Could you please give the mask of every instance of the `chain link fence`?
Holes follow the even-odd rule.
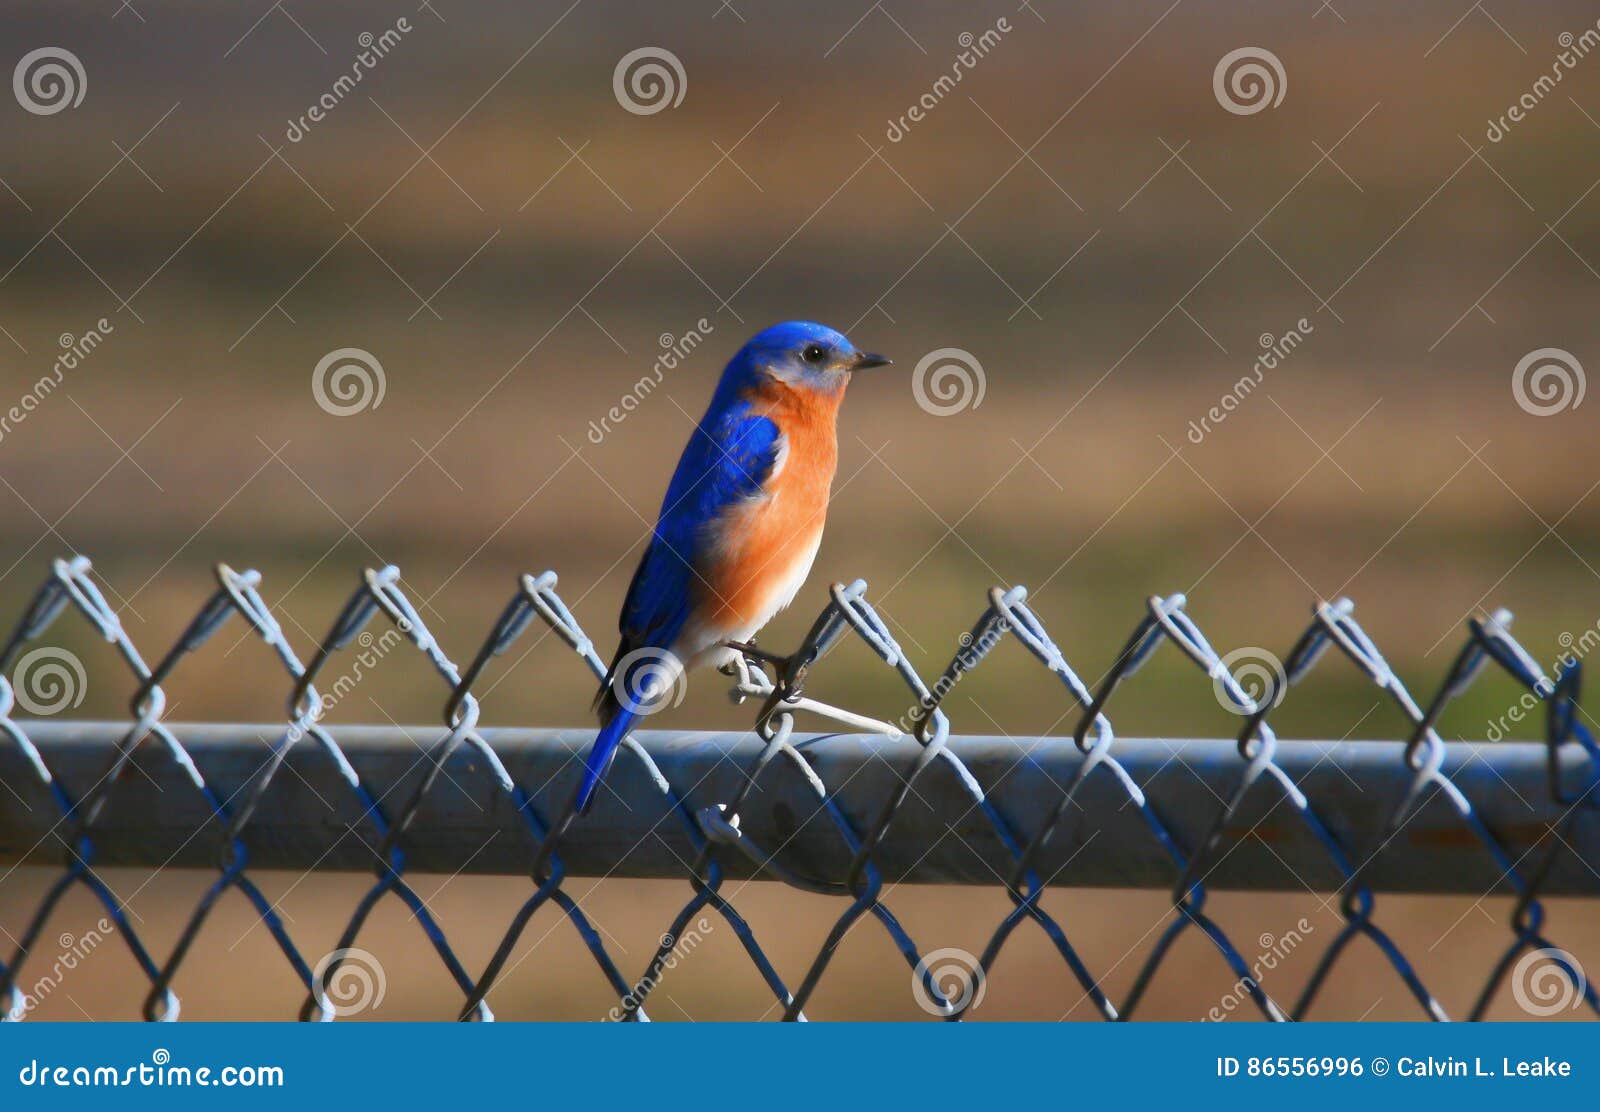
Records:
[[[474,687],[537,619],[572,649],[598,682],[606,667],[549,573],[527,576],[464,669],[446,654],[402,588],[398,568],[369,569],[305,664],[259,593],[259,573],[217,567],[217,587],[168,651],[149,665],[93,579],[88,559],[59,559],[0,653],[0,757],[9,771],[0,800],[0,856],[12,865],[58,859],[58,874],[18,928],[0,971],[0,1012],[13,1021],[28,1015],[41,939],[68,892],[87,890],[142,972],[146,1019],[177,1020],[182,1004],[173,985],[221,898],[235,890],[248,901],[304,992],[301,1020],[344,1016],[364,983],[362,932],[385,899],[403,903],[459,993],[460,1019],[492,1020],[489,997],[528,926],[542,911],[569,924],[617,997],[612,1018],[646,1021],[649,997],[714,918],[729,927],[784,1018],[801,1021],[842,940],[858,923],[882,931],[903,958],[925,1011],[956,1022],[982,999],[989,971],[1025,922],[1040,931],[1103,1019],[1132,1019],[1186,931],[1203,936],[1246,1000],[1267,1020],[1318,1018],[1317,996],[1358,939],[1376,946],[1425,1019],[1451,1018],[1380,920],[1378,889],[1428,891],[1481,880],[1515,898],[1506,942],[1465,1017],[1481,1019],[1514,970],[1520,1004],[1529,962],[1544,963],[1531,1014],[1600,1006],[1578,958],[1553,942],[1541,895],[1596,895],[1593,830],[1600,753],[1578,703],[1583,654],[1569,651],[1550,674],[1511,635],[1505,610],[1468,621],[1465,642],[1432,698],[1416,700],[1354,618],[1350,600],[1318,603],[1307,628],[1282,660],[1255,648],[1219,655],[1186,611],[1184,596],[1153,597],[1104,678],[1088,685],[1069,664],[1020,587],[993,589],[957,652],[930,684],[915,668],[867,597],[866,583],[838,584],[796,652],[782,657],[755,650],[728,667],[735,700],[756,707],[752,732],[732,740],[699,735],[693,761],[682,737],[651,730],[626,739],[610,793],[590,818],[577,820],[570,802],[583,732],[544,746],[538,777],[512,775],[506,744],[485,735]],[[1208,911],[1208,884],[1241,871],[1230,859],[1266,818],[1295,831],[1295,883],[1336,891],[1342,924],[1294,1000],[1272,998],[1226,925]],[[520,832],[516,849],[497,849],[489,868],[520,862],[532,888],[482,971],[469,970],[409,878],[415,871],[467,869],[477,854],[458,842],[429,840],[430,801],[447,766],[463,757],[497,802],[493,821]],[[1205,822],[1164,810],[1148,790],[1154,743],[1117,736],[1109,707],[1144,662],[1169,641],[1242,722],[1236,743],[1206,749]],[[164,682],[236,614],[280,660],[288,712],[264,751],[228,734],[212,748],[245,772],[212,778],[192,753],[200,728],[167,723]],[[1270,719],[1293,685],[1330,656],[1351,664],[1411,722],[1402,744],[1383,747],[1384,802],[1358,808],[1308,775],[1347,751],[1276,738]],[[1116,826],[1112,853],[1141,854],[1150,868],[1098,874],[1099,882],[1168,887],[1172,909],[1124,997],[1115,1001],[1043,898],[1110,815],[1134,819]],[[378,730],[323,725],[325,712],[348,692],[349,676],[316,686],[340,653],[368,651],[380,613],[379,646],[411,645],[438,673],[443,727],[420,754],[411,745],[381,780],[359,771],[351,740]],[[1076,721],[1071,739],[955,739],[943,700],[1009,638],[1055,678]],[[663,853],[632,853],[625,832],[643,829],[665,847],[689,889],[643,970],[623,969],[566,883],[573,875],[664,876]],[[979,954],[920,946],[886,903],[891,882],[954,879],[1002,886],[1011,906]],[[310,961],[250,872],[253,867],[350,868],[350,846],[373,871],[331,952]],[[729,877],[758,876],[843,903],[823,945],[797,979],[779,970],[724,888]],[[136,683],[128,723],[103,727],[22,717],[61,710],[84,675],[74,655],[36,642],[67,611],[85,618],[122,658]],[[215,874],[165,955],[153,950],[99,871],[109,863],[192,867],[205,859]],[[1447,705],[1489,667],[1508,672],[1546,728],[1544,748],[1446,743],[1435,728]],[[810,667],[852,637],[900,678],[908,709],[895,723],[837,708],[804,692]],[[284,767],[318,766],[346,798],[320,804],[359,816],[342,835],[285,852],[264,821],[284,822]],[[155,808],[205,819],[162,840],[106,808],[153,759],[184,792]],[[953,836],[986,860],[982,872],[957,878],[939,866],[938,845]],[[796,732],[797,714],[886,739],[867,748]],[[1061,775],[1036,779],[1026,807],[999,789],[1016,769],[1038,766]],[[1532,834],[1512,841],[1504,830],[1507,792],[1537,818]],[[69,791],[60,763],[101,762],[86,791]],[[1402,836],[1414,823],[1454,835],[1418,844]],[[793,817],[774,823],[770,798],[782,794]],[[47,796],[52,815],[37,814],[24,795]],[[1463,844],[1477,860],[1476,874],[1459,870]],[[85,748],[65,745],[76,734],[100,737]]]

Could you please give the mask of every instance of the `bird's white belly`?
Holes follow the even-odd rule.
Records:
[[[752,634],[779,612],[791,604],[808,577],[821,543],[822,531],[818,528],[808,543],[799,549],[790,561],[790,566],[774,581],[765,604],[753,622]]]

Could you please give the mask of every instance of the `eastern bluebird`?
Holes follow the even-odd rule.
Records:
[[[793,599],[809,572],[820,543],[837,456],[836,415],[853,371],[889,364],[885,357],[858,351],[844,335],[819,324],[797,321],[775,325],[754,336],[729,362],[672,475],[654,531],[633,578],[619,620],[621,643],[594,702],[602,725],[587,760],[577,799],[579,813],[586,813],[621,740],[639,716],[657,708],[691,664],[733,660],[729,642],[746,642]]]

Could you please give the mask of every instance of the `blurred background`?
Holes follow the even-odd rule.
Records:
[[[673,462],[731,351],[773,320],[817,318],[897,363],[851,386],[830,525],[809,585],[762,638],[777,648],[798,640],[835,581],[859,577],[925,674],[943,667],[995,584],[1025,584],[1064,652],[1092,684],[1155,594],[1182,590],[1214,645],[1287,653],[1317,598],[1354,597],[1357,616],[1420,699],[1440,682],[1471,614],[1506,605],[1524,642],[1547,662],[1600,617],[1594,404],[1577,405],[1600,321],[1600,60],[1583,57],[1596,12],[1586,4],[1174,3],[763,3],[201,3],[97,0],[0,6],[8,70],[36,48],[63,48],[81,63],[81,103],[58,105],[20,83],[0,105],[0,371],[19,400],[91,331],[97,346],[0,431],[0,611],[13,622],[55,556],[83,552],[147,659],[160,656],[211,588],[214,561],[262,570],[264,596],[306,657],[366,566],[391,561],[449,654],[469,658],[523,572],[551,568],[602,651]],[[227,902],[178,981],[187,1017],[289,1017],[301,993],[242,903]],[[1509,901],[1384,897],[1385,918],[1449,1008],[1463,1010],[1508,933]],[[234,625],[168,683],[171,719],[271,721],[285,698],[265,650]],[[1045,672],[1010,645],[950,696],[957,732],[1069,732],[1077,718]],[[567,929],[529,932],[530,957],[493,997],[502,1018],[600,1018],[614,1001]],[[1075,890],[1049,897],[1115,998],[1124,992],[1167,905],[1163,893]],[[487,724],[576,725],[588,721],[589,675],[550,641],[498,672],[483,704]],[[1117,703],[1119,733],[1227,736],[1239,726],[1195,669],[1168,649]],[[1399,738],[1404,720],[1354,669],[1330,660],[1274,717],[1286,737]],[[731,936],[713,937],[651,1001],[656,1018],[757,1019],[771,1002]],[[850,936],[810,1012],[821,1018],[919,1018],[904,966],[875,929]],[[1038,932],[1020,931],[973,1018],[1084,1019],[1093,1011]],[[377,1018],[450,1018],[459,999],[398,904],[381,909],[363,943],[385,958],[390,989]],[[475,971],[528,889],[519,879],[421,877],[418,886]],[[641,970],[683,884],[575,882],[626,971]],[[890,901],[921,944],[979,949],[1008,905],[999,891],[903,888]],[[1322,897],[1222,894],[1212,904],[1222,922],[1280,934],[1304,916],[1320,933],[1266,981],[1288,999],[1340,921]],[[798,977],[839,906],[758,883],[737,898],[788,975]],[[365,678],[329,722],[437,722],[439,692],[419,661],[402,654]],[[117,944],[40,1006],[39,1018],[134,1018],[137,971]],[[1233,981],[1200,938],[1188,937],[1145,1003],[1146,1018],[1200,1019]],[[264,876],[308,954],[333,946],[357,878]],[[1417,1013],[1399,982],[1360,947],[1323,999],[1325,1016],[1409,1019]],[[111,875],[162,956],[208,877]],[[905,699],[888,673],[841,654],[818,671],[813,692],[869,713],[897,714]],[[132,685],[84,624],[64,620],[51,634],[90,665],[82,716],[121,717]],[[1482,739],[1517,691],[1489,678],[1446,717],[1448,738]],[[666,727],[747,725],[715,679],[698,682]],[[0,929],[15,934],[54,873],[20,868],[0,880]],[[1245,46],[1272,56],[1267,101],[1214,80],[1224,57]],[[613,80],[625,55],[645,46],[669,53],[667,99]],[[617,421],[593,430],[689,331],[704,339]],[[1592,907],[1555,901],[1569,947],[1600,941]],[[1293,330],[1294,351],[1240,392],[1260,353]],[[99,915],[80,893],[51,927],[82,931]],[[960,348],[956,375],[916,374],[925,355]],[[364,357],[354,377],[314,372],[347,347]],[[1517,366],[1547,347],[1566,355],[1550,377]]]

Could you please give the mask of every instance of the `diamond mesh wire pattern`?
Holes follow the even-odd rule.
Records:
[[[885,876],[875,856],[929,769],[954,778],[964,812],[941,817],[950,827],[979,815],[1010,862],[993,876],[1012,904],[976,962],[985,977],[1021,922],[1037,925],[1102,1019],[1131,1019],[1184,932],[1197,929],[1264,1019],[1304,1019],[1352,942],[1363,937],[1378,949],[1428,1019],[1450,1018],[1406,954],[1377,922],[1373,867],[1422,808],[1443,805],[1480,848],[1514,901],[1510,940],[1479,990],[1468,1018],[1482,1019],[1518,959],[1534,950],[1548,955],[1589,1010],[1600,1015],[1600,999],[1572,955],[1551,943],[1540,893],[1563,854],[1575,853],[1573,831],[1599,804],[1600,748],[1580,717],[1581,660],[1568,655],[1551,677],[1511,635],[1505,610],[1468,622],[1468,637],[1432,700],[1417,702],[1355,619],[1349,599],[1317,604],[1310,624],[1266,682],[1245,682],[1188,616],[1184,596],[1153,597],[1110,669],[1093,691],[1069,664],[1020,587],[994,588],[960,648],[930,687],[869,601],[865,582],[837,586],[798,649],[785,658],[751,651],[728,667],[736,702],[758,702],[753,729],[763,744],[726,801],[696,809],[688,802],[705,779],[679,784],[632,735],[623,743],[686,836],[694,857],[680,860],[690,891],[645,968],[631,980],[614,961],[600,932],[567,890],[561,845],[577,819],[571,804],[547,818],[477,728],[481,709],[472,688],[537,618],[574,651],[595,679],[605,676],[603,660],[558,592],[556,574],[526,575],[464,672],[447,655],[401,587],[398,568],[368,569],[304,666],[259,592],[260,574],[218,566],[216,588],[154,668],[147,665],[80,557],[58,560],[0,653],[0,731],[59,814],[49,838],[62,848],[60,869],[0,964],[0,1016],[22,1020],[27,965],[64,895],[80,885],[105,909],[148,984],[142,1011],[148,1020],[176,1021],[182,1004],[173,985],[219,901],[236,890],[267,929],[306,995],[300,1019],[332,1020],[338,1013],[328,992],[374,909],[389,895],[409,909],[440,964],[461,993],[460,1019],[493,1020],[488,999],[529,923],[548,903],[569,923],[618,1001],[617,1016],[639,1022],[689,924],[708,907],[729,926],[785,1019],[800,1021],[847,933],[868,917],[888,935],[935,1014],[959,1022],[974,1004],[972,993],[951,996],[928,956],[885,902]],[[1268,995],[1224,926],[1207,911],[1207,882],[1242,841],[1223,847],[1247,797],[1270,790],[1273,810],[1285,805],[1338,872],[1341,926],[1291,1008]],[[466,746],[483,778],[520,816],[532,893],[518,909],[483,972],[469,973],[440,923],[407,879],[406,835],[444,771],[446,759]],[[1404,754],[1408,788],[1364,845],[1347,846],[1278,759],[1282,747],[1267,719],[1333,648],[1351,661],[1412,723]],[[1094,836],[1069,819],[1091,777],[1115,785],[1171,867],[1170,912],[1122,1001],[1113,1001],[1043,897],[1064,869],[1041,870],[1042,850],[1055,839],[1070,839],[1075,852]],[[349,914],[335,950],[314,965],[305,960],[277,908],[250,876],[249,830],[292,750],[303,745],[331,765],[360,818],[345,831],[371,850],[373,879]],[[1122,763],[1107,708],[1128,679],[1169,640],[1240,717],[1237,777],[1195,844],[1187,846]],[[1066,688],[1081,763],[1033,830],[1020,830],[994,804],[992,792],[950,748],[951,722],[941,703],[958,682],[984,663],[1008,634]],[[171,762],[216,822],[212,880],[187,915],[170,953],[158,960],[97,868],[106,808],[145,747]],[[125,728],[100,778],[74,799],[17,717],[11,674],[23,650],[70,608],[117,651],[136,683]],[[1561,809],[1559,823],[1519,854],[1508,848],[1445,769],[1446,744],[1435,729],[1441,713],[1492,663],[1507,673],[1544,709],[1549,792]],[[287,678],[285,719],[252,775],[223,799],[167,724],[164,683],[236,613],[277,657]],[[443,711],[437,739],[420,749],[409,772],[375,795],[321,719],[326,705],[316,679],[380,612],[442,679]],[[723,889],[729,855],[739,855],[772,881],[845,901],[822,945],[792,989]],[[827,783],[793,738],[799,714],[820,716],[856,730],[914,738],[916,754],[863,825],[851,821],[839,799],[848,782]],[[765,779],[798,775],[807,797],[847,850],[848,866],[838,878],[808,876],[785,862],[786,845],[760,845],[739,818]],[[802,692],[809,668],[851,636],[897,677],[913,701],[905,728],[821,702]],[[1019,742],[1013,769],[1031,760],[1033,748]],[[1585,757],[1574,779],[1569,750]]]

